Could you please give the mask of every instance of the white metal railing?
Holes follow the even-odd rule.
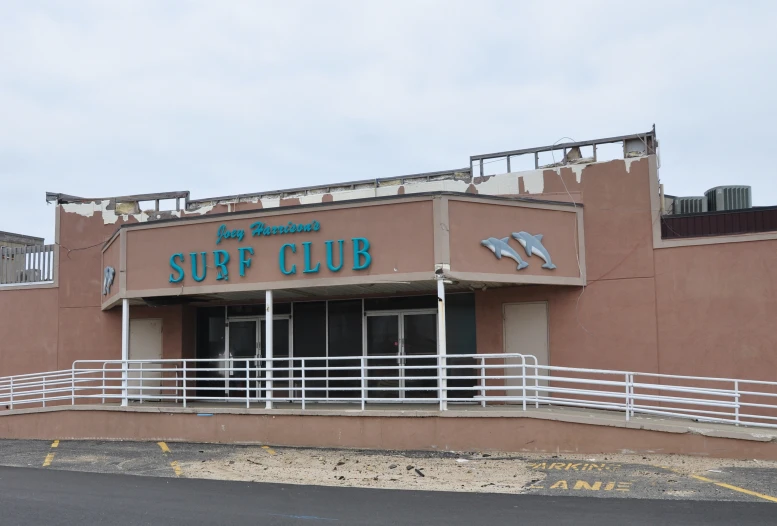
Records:
[[[468,355],[378,356],[256,359],[229,358],[218,361],[202,359],[170,360],[76,360],[72,369],[0,378],[0,405],[8,409],[82,403],[170,403],[186,405],[195,402],[228,402],[246,404],[265,403],[267,408],[276,403],[299,404],[304,411],[309,404],[332,403],[355,404],[363,410],[373,403],[435,403],[444,411],[451,404],[476,404],[525,410],[550,405],[619,411],[628,420],[637,413],[750,426],[777,427],[777,382],[645,373],[538,365],[535,356],[516,354],[472,354]]]
[[[0,247],[0,285],[5,285],[46,282],[50,282],[54,280],[55,250],[55,245],[48,245],[13,247]]]

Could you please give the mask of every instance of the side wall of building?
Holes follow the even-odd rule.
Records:
[[[59,324],[58,288],[36,288],[32,289],[0,290],[0,376],[34,373],[57,370],[57,348]]]
[[[777,341],[775,330],[777,315],[777,240],[658,249],[655,251],[656,273],[656,289],[661,371],[676,374],[742,378],[775,381],[777,374]]]
[[[115,216],[113,222],[104,220],[97,206],[90,205],[59,206],[59,236],[60,250],[58,287],[0,290],[0,376],[69,369],[75,360],[105,360],[121,358],[121,309],[101,311],[102,269],[101,248],[124,219]],[[131,306],[131,318],[161,318],[163,325],[163,358],[194,357],[194,331],[193,310],[179,305],[160,307]],[[116,275],[114,287],[119,282]]]

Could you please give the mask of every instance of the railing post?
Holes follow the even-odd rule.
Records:
[[[734,379],[735,403],[735,425],[738,426],[740,425],[740,408],[739,381]]]
[[[361,362],[360,368],[361,370],[361,411],[365,410],[366,399],[367,395],[366,384],[366,376],[365,357],[363,356],[360,358]]]
[[[447,410],[447,351],[446,328],[446,306],[444,284],[444,280],[440,278],[437,281],[438,304],[437,315],[438,329],[437,327],[438,339],[438,372],[437,377],[439,396],[439,407],[440,411]]]
[[[71,405],[75,405],[75,372],[74,368],[71,368]]]
[[[625,372],[625,382],[626,396],[625,401],[626,417],[626,421],[630,421],[630,404],[631,406],[630,399],[630,374]]]
[[[42,406],[46,408],[46,377],[45,374],[42,378]]]
[[[182,374],[183,376],[182,380],[183,402],[183,407],[186,408],[187,406],[187,387],[186,380],[187,375],[186,360],[182,360]]]
[[[130,328],[129,307],[128,299],[124,298],[122,301],[122,332],[121,336],[122,362],[122,393],[121,406],[128,406],[128,392],[127,388],[128,380],[128,366],[127,361],[129,358],[129,332]]]
[[[523,411],[526,411],[526,369],[525,358],[526,357],[522,356],[522,401]]]
[[[13,376],[11,376],[10,379],[10,409],[13,410],[14,401],[13,397],[14,393],[13,384]]]
[[[481,399],[482,397],[481,406],[486,408],[486,388],[485,390],[486,385],[485,380],[486,382],[485,375],[485,359],[481,357],[480,359],[481,371],[480,377],[481,393]]]
[[[266,290],[265,297],[265,306],[266,310],[265,321],[265,356],[268,366],[266,372],[265,390],[266,394],[266,409],[273,409],[273,404],[274,393],[273,384],[274,355],[273,338],[273,327],[274,323],[273,310],[273,294],[272,290]]]
[[[535,389],[534,392],[535,404],[535,408],[538,409],[539,407],[539,389],[538,391],[539,383],[539,376],[538,361],[536,356],[531,355],[534,360],[534,385]]]
[[[255,394],[255,398],[258,402],[263,397],[261,396],[262,390],[262,380],[264,372],[262,362],[261,360],[255,358],[253,362],[256,376],[255,386],[256,390]]]
[[[306,393],[305,370],[305,360],[304,357],[301,361],[301,366],[302,370],[301,375],[301,387],[302,393],[301,391],[302,403],[302,409],[305,410],[306,406]]]
[[[249,361],[247,358],[245,362],[245,366],[246,390],[245,388],[246,394],[246,408],[250,408],[250,376]]]
[[[144,393],[143,388],[143,362],[140,362],[139,373],[139,380],[138,385],[140,404],[144,403],[143,402],[143,397]]]

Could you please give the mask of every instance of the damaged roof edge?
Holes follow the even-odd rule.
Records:
[[[116,203],[160,200],[167,199],[184,199],[184,210],[191,211],[210,205],[266,198],[285,199],[320,193],[327,193],[358,189],[375,188],[382,186],[399,186],[404,184],[438,180],[457,179],[469,183],[473,181],[472,163],[498,157],[503,157],[589,145],[595,145],[638,139],[645,141],[647,155],[655,152],[656,138],[655,124],[649,132],[568,143],[559,143],[547,146],[470,156],[470,166],[457,169],[335,183],[269,191],[248,193],[197,199],[191,200],[189,191],[154,193],[114,197],[86,198],[59,193],[46,192],[47,203],[87,203],[108,200]],[[551,168],[537,166],[536,169]]]
[[[119,202],[128,202],[171,199],[184,198],[188,203],[190,191],[177,191],[175,192],[165,192],[146,194],[142,194],[123,196],[92,198],[87,198],[60,193],[46,192],[46,203],[75,203],[94,202],[108,200]]]
[[[457,169],[389,177],[342,182],[321,185],[301,187],[271,191],[250,193],[199,199],[188,201],[189,204],[206,204],[217,202],[233,201],[243,199],[261,198],[267,196],[292,197],[288,194],[295,194],[302,195],[312,193],[327,193],[333,189],[340,191],[344,189],[353,189],[360,186],[380,187],[382,183],[394,183],[398,186],[409,180],[416,182],[420,180],[432,180],[436,177],[455,177],[460,174],[464,175],[461,179],[471,182],[471,168],[465,167]]]
[[[390,177],[369,179],[295,188],[203,198],[194,200],[190,199],[190,191],[131,195],[127,196],[95,198],[87,198],[58,193],[46,192],[46,201],[50,203],[80,203],[107,200],[119,202],[145,201],[166,199],[185,198],[186,210],[192,205],[197,205],[236,201],[240,199],[251,199],[269,196],[287,197],[293,194],[299,195],[313,193],[327,193],[332,190],[339,191],[348,188],[352,189],[356,187],[369,185],[373,187],[379,187],[383,183],[395,183],[400,186],[410,179],[414,182],[421,180],[433,180],[438,177],[445,178],[461,175],[461,179],[467,182],[471,182],[471,169],[466,167],[458,169]]]
[[[529,148],[517,150],[506,151],[484,154],[470,156],[470,162],[510,156],[510,157],[532,153],[536,153],[580,147],[589,146],[593,146],[618,142],[623,142],[629,140],[638,139],[647,142],[648,138],[652,140],[656,140],[656,135],[655,124],[649,132],[581,141],[561,143],[546,146]],[[655,148],[655,143],[649,146]]]
[[[585,207],[583,203],[535,199],[527,197],[501,196],[481,194],[473,194],[449,191],[435,191],[410,194],[404,194],[353,199],[348,201],[348,205],[380,201],[403,200],[415,200],[433,198],[445,196],[458,197],[464,197],[471,200],[514,202],[567,207],[574,209],[581,209]],[[236,218],[241,216],[285,213],[302,209],[318,208],[330,206],[334,204],[342,205],[342,202],[338,203],[326,202],[322,203],[311,203],[285,206],[281,208],[263,209],[256,209],[210,214],[206,216],[192,215],[185,215],[181,217],[158,219],[154,224],[169,222],[194,221],[205,219],[212,220],[218,218]],[[107,246],[119,230],[143,226],[145,223],[122,223],[103,246]]]

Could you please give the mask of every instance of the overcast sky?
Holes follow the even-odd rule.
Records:
[[[777,204],[777,172],[774,161],[777,121],[777,2],[543,2],[323,1],[63,1],[5,0],[0,3],[0,230],[53,238],[53,207],[45,205],[45,191],[97,197],[189,189],[195,198],[467,167],[468,155],[551,144],[564,136],[580,140],[647,131],[655,122],[661,146],[661,178],[669,195],[698,195],[719,184],[752,184],[755,205]]]

